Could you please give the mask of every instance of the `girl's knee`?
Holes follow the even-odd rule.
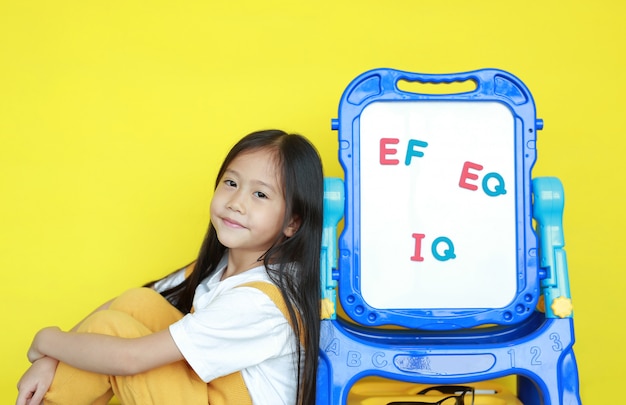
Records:
[[[125,292],[112,302],[109,309],[126,313],[148,327],[148,328],[154,332],[164,329],[173,323],[182,318],[183,314],[179,311],[157,292],[150,288],[134,288]]]
[[[132,310],[138,307],[166,304],[167,302],[161,295],[151,288],[141,287],[143,288],[135,288],[127,290],[111,302],[110,309],[121,310],[125,311],[127,309]]]
[[[92,314],[81,323],[78,328],[78,332],[95,333],[108,335],[128,338],[144,336],[151,333],[151,330],[127,314],[118,311],[110,310],[102,310]]]

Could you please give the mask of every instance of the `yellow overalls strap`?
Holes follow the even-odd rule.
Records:
[[[195,261],[194,261],[185,268],[185,278],[189,277],[193,271],[197,262]]]
[[[207,384],[209,405],[253,405],[241,372],[236,372],[231,374],[215,379]],[[270,283],[259,281],[257,282],[251,282],[240,285],[237,287],[251,287],[256,288],[263,292],[270,298],[283,314],[286,319],[291,323],[286,304],[278,287]]]

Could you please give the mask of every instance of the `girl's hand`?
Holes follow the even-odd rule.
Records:
[[[49,327],[41,330],[36,334],[30,347],[28,351],[27,356],[30,362],[33,363],[36,361],[45,357],[45,354],[40,351],[39,349],[41,341],[47,337],[50,333],[58,332],[61,330],[57,327]]]
[[[18,396],[16,401],[16,405],[40,405],[53,380],[58,362],[57,360],[49,357],[43,357],[33,363],[29,369],[24,374],[17,384],[18,392]]]

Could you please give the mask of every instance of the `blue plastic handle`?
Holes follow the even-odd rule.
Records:
[[[539,177],[532,180],[534,200],[533,209],[533,216],[537,222],[540,246],[540,267],[546,271],[546,277],[540,281],[545,302],[546,317],[552,318],[572,317],[571,298],[569,287],[569,282],[562,220],[564,208],[564,192],[562,184],[558,178],[552,177]]]

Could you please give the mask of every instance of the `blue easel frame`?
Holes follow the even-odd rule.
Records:
[[[531,314],[537,303],[539,295],[538,285],[540,273],[538,269],[536,237],[532,228],[531,211],[531,169],[536,160],[535,133],[543,127],[543,121],[536,118],[535,106],[531,93],[519,79],[507,72],[495,69],[487,69],[455,74],[421,74],[389,69],[376,69],[364,73],[353,80],[344,92],[339,105],[339,118],[332,121],[332,128],[338,130],[339,140],[339,159],[345,171],[346,206],[351,208],[346,211],[344,229],[339,241],[339,272],[333,276],[340,283],[339,297],[343,310],[356,322],[364,326],[397,325],[410,328],[437,330],[448,330],[466,328],[487,324],[509,325],[521,322]],[[362,296],[359,285],[360,271],[360,216],[360,183],[362,174],[360,163],[360,116],[364,109],[374,102],[402,102],[406,101],[475,102],[498,102],[508,107],[514,117],[515,127],[515,183],[517,233],[518,273],[516,296],[509,304],[501,308],[443,309],[432,308],[418,309],[381,309],[372,307]],[[423,94],[406,92],[397,88],[400,80],[428,83],[446,83],[472,81],[477,85],[475,90],[457,94]]]

